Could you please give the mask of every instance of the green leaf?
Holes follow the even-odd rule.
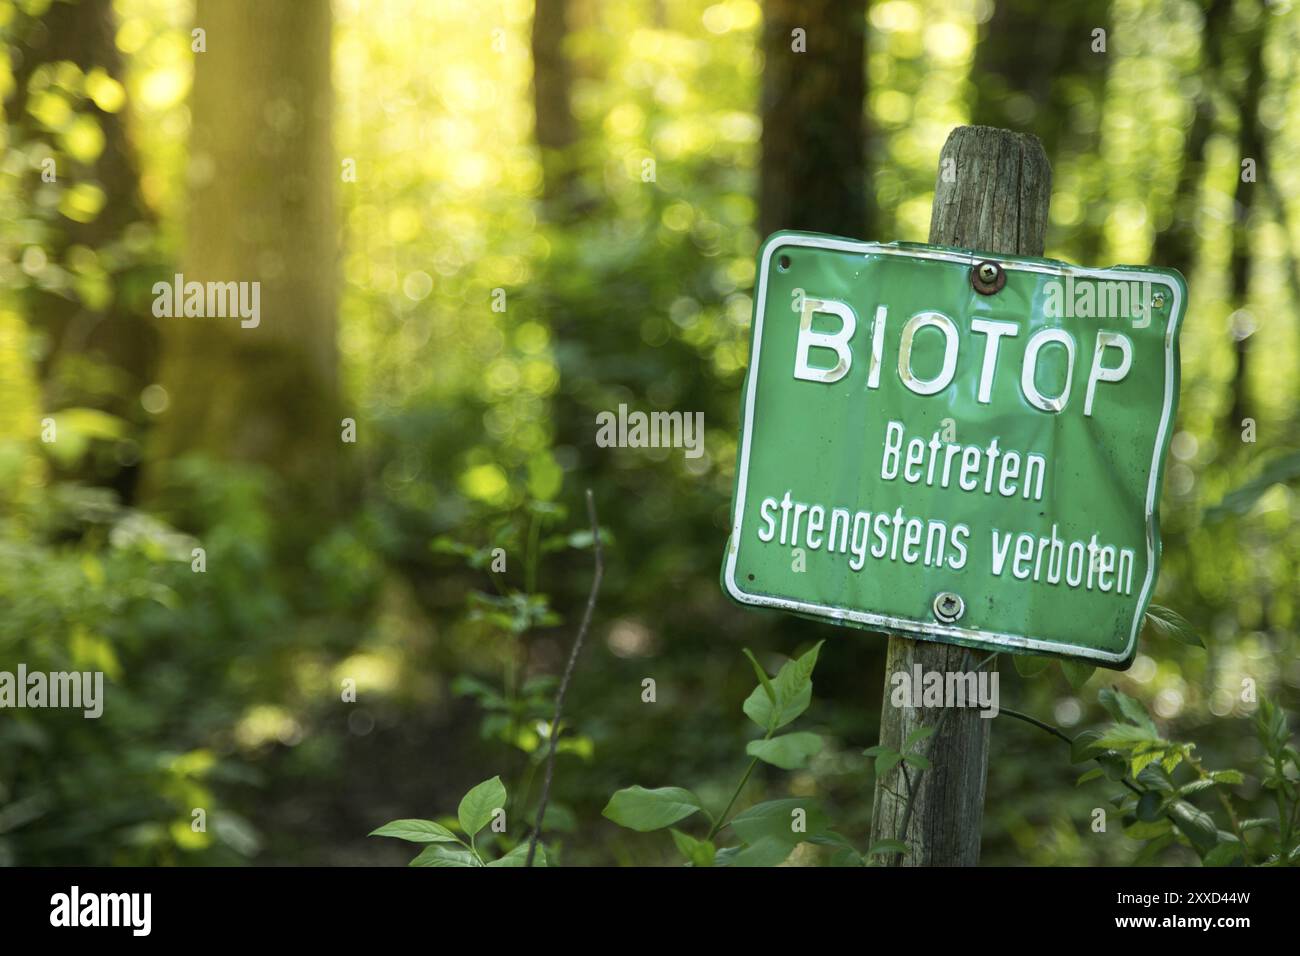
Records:
[[[808,842],[819,845],[831,846],[844,849],[854,850],[856,856],[856,851],[852,841],[842,834],[830,830],[826,830],[815,835],[809,837]]]
[[[475,867],[483,865],[472,852],[466,849],[449,847],[441,844],[432,844],[426,847],[407,865],[415,867]]]
[[[1208,852],[1203,859],[1203,865],[1208,866],[1229,866],[1243,858],[1243,849],[1240,843],[1234,840],[1221,842]]]
[[[749,660],[760,682],[760,686],[763,688],[771,703],[776,703],[776,693],[767,674],[753,654],[748,648],[742,648],[742,651]]]
[[[760,686],[754,689],[743,705],[744,713],[756,724],[765,731],[775,730],[791,722],[804,712],[811,703],[811,687],[806,687],[803,692],[782,700],[775,704],[768,700],[764,687]]]
[[[811,677],[823,641],[819,641],[813,648],[795,660],[788,661],[782,667],[771,685],[775,693],[775,701],[769,699],[766,690],[761,686],[755,689],[744,703],[743,708],[745,714],[764,730],[775,730],[793,721],[805,711],[811,702],[812,683]]]
[[[853,847],[838,847],[833,851],[827,866],[834,868],[849,867],[859,867],[864,865],[864,860]]]
[[[59,439],[43,446],[44,450],[64,466],[75,465],[88,450],[92,440],[114,441],[125,437],[131,429],[126,420],[97,409],[87,407],[65,408],[52,414]]]
[[[1147,866],[1152,864],[1161,851],[1176,842],[1172,826],[1168,831],[1162,835],[1151,840],[1145,844],[1135,857],[1132,866]]]
[[[1191,796],[1214,787],[1215,783],[1212,779],[1202,778],[1188,783],[1179,787],[1177,792],[1181,796]]]
[[[690,864],[697,867],[706,867],[713,866],[716,854],[716,847],[711,841],[697,839],[673,827],[670,832],[677,849]]]
[[[602,812],[605,817],[622,826],[641,832],[647,832],[667,827],[703,809],[701,802],[694,794],[683,788],[671,787],[647,789],[638,785],[615,792]]]
[[[1098,746],[1109,749],[1124,750],[1131,750],[1140,745],[1160,742],[1159,738],[1145,728],[1126,724],[1114,724],[1107,728],[1096,742]]]
[[[1103,753],[1096,758],[1102,767],[1108,779],[1115,781],[1123,780],[1127,775],[1129,768],[1128,762],[1122,757],[1113,753]]]
[[[923,725],[915,728],[911,731],[905,740],[903,747],[904,752],[909,751],[915,744],[928,738],[934,734],[936,729],[935,725]]]
[[[714,862],[714,867],[723,867],[730,866],[736,857],[744,848],[739,846],[734,847],[725,847],[717,850]]]
[[[1180,747],[1169,747],[1164,753],[1161,763],[1161,769],[1167,774],[1171,774],[1184,759],[1184,755]]]
[[[391,822],[373,831],[368,835],[390,837],[418,843],[460,842],[455,834],[446,828],[432,821],[416,819],[399,819]]]
[[[809,839],[828,830],[828,822],[816,801],[806,798],[787,798],[760,803],[735,816],[730,823],[730,828],[747,844],[753,845],[767,839],[777,839],[792,845]],[[802,829],[794,829],[799,824]]]
[[[1097,767],[1087,771],[1079,776],[1076,781],[1076,786],[1080,786],[1095,779],[1101,778],[1105,776],[1104,769]]]
[[[1143,704],[1137,700],[1113,688],[1103,688],[1098,695],[1099,702],[1119,721],[1145,728],[1154,736],[1158,733]]]
[[[596,538],[590,529],[583,529],[571,533],[566,537],[566,542],[570,548],[577,549],[586,549],[592,547]],[[602,536],[602,544],[604,539]]]
[[[747,845],[729,859],[728,865],[746,867],[771,867],[779,865],[789,857],[794,845],[776,838],[764,838],[754,843]]]
[[[1284,712],[1267,696],[1260,698],[1258,710],[1253,720],[1257,735],[1266,752],[1274,754],[1285,746],[1290,736]]]
[[[503,856],[486,864],[489,867],[523,868],[527,865],[528,841],[524,841]],[[549,865],[547,861],[543,844],[538,842],[533,863],[534,867],[545,867]]]
[[[1140,796],[1136,809],[1136,814],[1139,820],[1150,823],[1163,819],[1162,806],[1162,800],[1161,795],[1153,791],[1146,791]]]
[[[925,756],[913,753],[907,753],[903,758],[906,763],[922,771],[931,769],[931,763]]]
[[[1098,702],[1116,722],[1121,723],[1128,722],[1119,704],[1117,696],[1119,692],[1112,687],[1105,687],[1098,690]]]
[[[1272,818],[1251,818],[1240,821],[1240,829],[1244,832],[1254,829],[1259,829],[1264,828],[1277,830],[1278,824],[1277,820]]]
[[[499,691],[480,680],[470,675],[460,675],[453,680],[451,686],[452,693],[458,696],[473,696],[484,708],[496,710],[506,709],[508,703]]]
[[[1135,776],[1136,781],[1148,789],[1153,789],[1165,793],[1173,793],[1175,788],[1171,779],[1161,767],[1153,764],[1145,767]]]
[[[1275,457],[1264,466],[1257,476],[1230,492],[1216,505],[1206,510],[1204,519],[1208,522],[1216,522],[1231,514],[1243,515],[1248,512],[1261,497],[1275,485],[1291,481],[1300,476],[1300,450]]]
[[[1154,604],[1149,606],[1143,625],[1160,636],[1167,637],[1184,644],[1204,648],[1204,643],[1191,624],[1179,614],[1171,609]]]
[[[458,819],[462,828],[471,839],[485,826],[490,822],[495,811],[505,806],[507,795],[499,776],[495,776],[471,789],[460,802],[457,812]]]
[[[1137,821],[1132,823],[1124,828],[1125,835],[1132,839],[1139,840],[1145,840],[1154,839],[1169,833],[1172,827],[1169,820],[1162,818],[1157,821],[1151,822]]]
[[[798,769],[806,765],[809,758],[821,750],[823,740],[818,734],[807,732],[796,732],[769,739],[751,741],[746,748],[747,754],[757,757],[765,762],[786,770]]]
[[[868,850],[866,856],[892,855],[899,853],[904,853],[908,850],[906,844],[896,839],[882,839],[873,844]]]
[[[1101,736],[1101,732],[1096,730],[1089,730],[1079,733],[1071,742],[1071,763],[1081,763],[1091,759],[1098,755],[1098,749],[1096,745]]]
[[[1217,828],[1211,816],[1183,799],[1170,804],[1169,812],[1177,827],[1189,840],[1200,853],[1204,854],[1214,847],[1218,841]]]
[[[1131,761],[1131,773],[1136,779],[1151,765],[1155,765],[1164,752],[1157,747],[1153,747],[1143,744],[1135,747]]]
[[[1067,681],[1073,690],[1078,691],[1087,683],[1095,671],[1095,667],[1084,663],[1067,660],[1061,660],[1061,669]]]
[[[1240,771],[1232,769],[1210,772],[1210,778],[1215,784],[1224,785],[1238,785],[1244,782],[1244,776]]]
[[[875,762],[875,771],[877,780],[882,780],[903,760],[903,755],[897,752],[891,750],[888,750],[878,755]]]
[[[1023,678],[1032,678],[1044,672],[1051,665],[1051,659],[1035,655],[1012,654],[1011,657],[1017,673]]]

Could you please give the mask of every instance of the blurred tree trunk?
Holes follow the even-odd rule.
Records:
[[[1062,156],[1098,154],[1107,78],[1113,54],[1110,50],[1111,0],[1078,0],[1054,6],[1049,15],[1036,0],[997,0],[991,17],[981,32],[972,67],[972,124],[1034,133],[1042,143],[1053,169],[1060,167]],[[1081,262],[1091,262],[1100,252],[1104,208],[1096,207],[1094,215],[1079,229],[1075,244]],[[1097,29],[1105,30],[1106,52],[1095,51]],[[1098,170],[1095,186],[1102,187],[1105,173]]]
[[[1073,133],[1081,132],[1094,142],[1100,121],[1100,109],[1111,52],[1094,52],[1094,29],[1106,30],[1109,45],[1110,0],[1079,0],[1057,5],[1049,13],[1037,0],[996,0],[993,14],[982,31],[974,56],[972,123],[1032,133],[1038,137],[1054,166]]]
[[[307,525],[333,504],[342,458],[336,326],[338,248],[333,186],[340,173],[331,149],[330,7],[324,2],[266,2],[262,0],[198,0],[194,25],[206,31],[206,52],[195,52],[189,168],[190,201],[182,268],[185,282],[260,282],[260,323],[246,329],[238,316],[159,318],[167,337],[161,378],[171,405],[161,418],[153,459],[160,464],[188,452],[264,465],[280,475],[293,516]],[[357,426],[364,441],[365,422]]]
[[[58,189],[88,183],[102,190],[107,200],[96,216],[75,218],[59,215],[42,244],[50,261],[77,273],[86,270],[85,252],[78,251],[79,263],[68,263],[68,252],[78,246],[93,253],[95,266],[105,271],[109,289],[103,302],[84,294],[62,295],[32,286],[25,295],[24,311],[32,327],[48,338],[38,369],[45,394],[45,407],[53,411],[72,405],[89,405],[129,420],[141,420],[140,392],[152,379],[158,352],[157,334],[141,307],[161,266],[123,246],[123,238],[131,226],[154,227],[153,215],[141,196],[136,158],[126,130],[127,102],[112,93],[100,97],[103,107],[88,99],[77,111],[93,119],[102,133],[103,147],[94,159],[83,162],[61,151],[54,136],[28,113],[30,83],[40,66],[62,62],[75,63],[83,76],[97,70],[118,84],[125,84],[123,63],[115,42],[117,26],[111,0],[77,0],[53,3],[29,22],[10,24],[17,35],[20,56],[15,57],[13,89],[6,107],[14,146],[46,141],[50,158],[55,158]],[[106,480],[128,501],[132,496],[136,467],[105,460],[82,479]],[[86,358],[106,364],[112,371],[108,375],[87,372]],[[44,186],[39,169],[28,175],[33,194]]]
[[[573,149],[577,141],[577,129],[571,109],[572,70],[563,48],[568,32],[568,0],[536,0],[532,32],[533,90],[535,117],[535,138],[540,151],[543,170],[543,201],[552,208],[562,206],[570,199],[574,183]]]
[[[1229,25],[1232,0],[1213,0],[1206,10],[1201,36],[1202,50],[1199,74],[1200,86],[1194,102],[1192,122],[1186,138],[1186,147],[1172,203],[1172,214],[1168,226],[1156,234],[1151,258],[1154,265],[1176,269],[1186,276],[1190,274],[1197,251],[1201,185],[1203,178],[1206,146],[1215,124],[1213,93],[1222,70],[1223,40]]]
[[[1258,17],[1257,26],[1245,35],[1244,65],[1245,77],[1241,94],[1236,98],[1239,105],[1237,182],[1234,197],[1234,222],[1230,265],[1231,285],[1229,301],[1239,309],[1244,309],[1248,300],[1253,262],[1251,242],[1252,215],[1255,208],[1255,195],[1259,182],[1270,176],[1265,154],[1267,148],[1266,135],[1260,120],[1259,105],[1264,86],[1263,52],[1266,36],[1267,13]],[[1250,335],[1256,326],[1253,319],[1245,318],[1235,323],[1232,329],[1236,366],[1232,382],[1231,399],[1225,426],[1229,436],[1239,438],[1243,420],[1250,416],[1248,365]],[[1249,160],[1253,166],[1253,174],[1249,176],[1239,164]]]
[[[764,55],[761,102],[762,130],[759,194],[759,229],[763,237],[779,229],[802,229],[865,239],[868,229],[864,115],[867,0],[765,0],[762,44]]]

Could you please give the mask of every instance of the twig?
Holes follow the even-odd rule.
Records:
[[[589,628],[603,576],[603,553],[594,497],[590,488],[586,490],[587,509],[593,535],[595,566],[592,584],[580,626],[572,647],[556,696],[555,709],[549,732],[549,748],[544,779],[534,827],[529,843],[525,866],[532,866],[547,804],[552,780],[563,704],[575,666]]]
[[[999,712],[1028,723],[1060,739],[1069,745],[1073,745],[1073,739],[1057,728],[1030,715],[1005,707],[1001,707]]]

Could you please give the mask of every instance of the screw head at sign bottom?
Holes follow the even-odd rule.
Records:
[[[935,616],[940,622],[948,624],[954,623],[963,616],[965,609],[964,600],[957,594],[945,591],[936,595],[933,604],[933,611]]]

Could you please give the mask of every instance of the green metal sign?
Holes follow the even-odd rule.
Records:
[[[1158,504],[1179,389],[1178,333],[1187,300],[1184,280],[1175,271],[1130,267],[1085,269],[1050,260],[1003,256],[921,244],[872,244],[813,234],[782,232],[769,237],[759,252],[749,367],[744,389],[731,532],[722,569],[723,588],[736,600],[900,635],[988,649],[1063,656],[1111,667],[1127,667],[1157,578],[1160,553]]]

